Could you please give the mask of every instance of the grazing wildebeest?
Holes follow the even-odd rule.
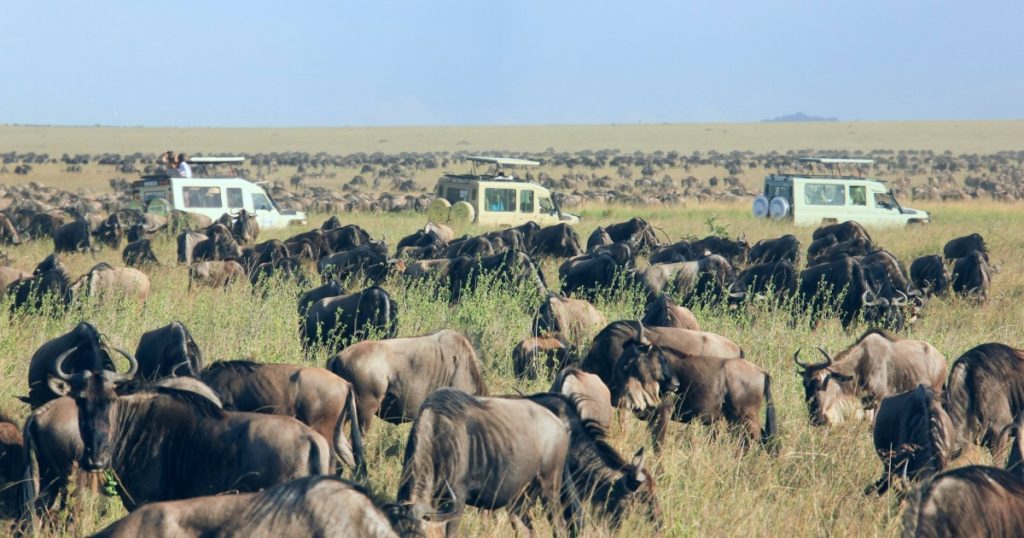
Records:
[[[114,365],[110,352],[110,347],[104,344],[100,332],[89,322],[81,322],[69,332],[50,340],[38,348],[31,358],[28,373],[29,396],[23,400],[34,409],[60,396],[52,390],[48,383],[49,377],[54,373],[58,363],[62,363],[65,372],[73,373],[100,369],[114,371]]]
[[[659,247],[652,252],[649,260],[651,264],[660,263],[672,263],[690,261],[695,261],[706,254],[702,251],[696,251],[691,245],[689,241],[679,241],[679,242]]]
[[[138,376],[148,379],[156,379],[169,376],[184,376],[197,377],[203,368],[202,352],[185,325],[177,320],[168,325],[143,333],[136,348],[135,356],[139,364]]]
[[[6,293],[12,297],[10,306],[12,310],[28,307],[37,310],[41,309],[48,299],[54,302],[58,307],[66,309],[72,303],[73,293],[70,277],[55,252],[46,258],[34,270],[32,277],[14,281],[7,286]]]
[[[215,260],[213,261],[201,261],[190,265],[188,270],[189,280],[188,288],[190,292],[194,284],[210,287],[226,287],[235,281],[246,277],[245,271],[241,264],[233,260]]]
[[[536,379],[541,366],[539,362],[543,360],[546,371],[557,371],[572,360],[575,348],[571,347],[560,334],[555,333],[544,336],[532,336],[525,339],[516,344],[512,353],[514,375],[521,379]]]
[[[1008,428],[1024,410],[1024,351],[998,343],[986,343],[968,350],[953,363],[943,396],[946,409],[959,436],[958,445],[970,443],[986,446],[997,457],[1001,456],[1007,440]]]
[[[814,255],[808,255],[808,264],[812,266],[845,256],[850,256],[854,257],[867,255],[871,251],[872,247],[871,243],[865,239],[860,237],[849,240],[838,242],[819,251]]]
[[[191,265],[193,261],[193,253],[197,244],[210,238],[204,234],[194,231],[184,231],[177,236],[177,259],[179,264],[184,264]]]
[[[351,249],[370,242],[371,240],[370,236],[367,232],[357,225],[351,224],[324,231],[324,237],[332,253]]]
[[[285,240],[284,245],[288,248],[289,252],[292,256],[296,256],[303,250],[305,245],[309,247],[309,257],[311,261],[317,260],[321,257],[330,253],[330,246],[327,242],[322,231],[317,229],[297,234]]]
[[[260,228],[255,214],[249,213],[245,209],[241,209],[237,214],[231,228],[235,240],[240,244],[250,244],[256,241],[260,232]]]
[[[403,504],[419,504],[435,507],[441,502],[451,505],[455,518],[446,523],[446,536],[457,536],[461,515],[467,505],[490,510],[506,508],[515,527],[528,535],[533,534],[529,511],[540,497],[552,526],[562,535],[567,534],[569,527],[576,527],[580,502],[568,469],[568,455],[571,443],[569,427],[546,407],[525,398],[479,398],[455,389],[442,388],[432,393],[424,402],[407,440],[397,501]],[[521,435],[524,423],[530,425],[530,435]]]
[[[1024,535],[1024,480],[1019,473],[991,467],[973,465],[947,471],[926,482],[912,494],[903,516],[903,536],[908,538],[971,537],[1019,536]]]
[[[883,464],[883,473],[877,481],[864,492],[882,494],[888,490],[893,479],[917,481],[942,471],[951,459],[955,446],[955,432],[949,417],[941,404],[940,397],[932,388],[922,384],[911,390],[884,398],[879,405],[873,427],[874,447]]]
[[[421,405],[431,392],[442,387],[451,387],[473,394],[484,395],[486,391],[479,367],[476,353],[468,339],[456,331],[446,329],[425,336],[360,342],[335,355],[326,365],[329,370],[351,383],[355,396],[360,425],[364,434],[368,429],[374,415],[390,423],[397,424],[414,420]]]
[[[506,249],[500,248],[500,243],[497,247],[490,238],[479,236],[477,237],[470,237],[464,240],[452,242],[444,252],[444,256],[450,258],[462,257],[462,256],[474,258],[486,257],[506,252]]]
[[[21,428],[9,417],[0,412],[0,517],[8,518],[18,513],[18,488],[12,485],[22,479],[25,465],[24,443]]]
[[[728,289],[735,280],[736,276],[731,264],[722,256],[713,254],[693,261],[664,264],[654,264],[637,273],[637,279],[651,299],[666,291],[674,291],[686,296],[686,302],[702,298],[714,299],[723,297]]]
[[[721,256],[727,260],[731,266],[741,264],[745,262],[748,256],[750,249],[749,243],[741,238],[734,240],[716,236],[708,236],[700,240],[691,243],[691,247],[695,252],[704,253],[708,253]]]
[[[811,422],[816,425],[838,424],[849,418],[864,418],[865,411],[873,410],[883,398],[910,390],[920,383],[941,394],[947,371],[945,357],[929,343],[916,340],[903,339],[885,330],[873,328],[866,331],[856,342],[833,358],[825,350],[818,348],[827,361],[815,364],[805,364],[799,360],[799,349],[794,355],[794,361],[799,365]]]
[[[548,290],[543,273],[540,268],[526,253],[519,251],[510,251],[477,259],[463,256],[453,259],[449,265],[447,274],[451,293],[451,303],[458,303],[463,295],[476,289],[482,275],[489,274],[516,287],[525,285],[536,290],[542,296],[547,296]]]
[[[586,248],[588,252],[598,246],[606,245],[610,245],[614,242],[608,233],[606,228],[599,226],[592,232],[587,241]]]
[[[94,538],[133,538],[143,536],[154,538],[200,538],[210,536],[260,538],[311,536],[322,538],[407,538],[423,536],[421,518],[427,517],[432,522],[445,521],[447,515],[439,512],[419,513],[414,508],[380,501],[359,484],[328,476],[310,476],[270,487],[258,493],[210,496],[148,504],[138,509],[96,534]]]
[[[152,249],[151,243],[149,239],[138,239],[140,240],[128,243],[122,253],[122,259],[125,265],[132,267],[142,267],[150,265],[160,265]]]
[[[976,251],[981,253],[988,263],[988,249],[983,237],[977,233],[973,233],[969,235],[953,239],[946,243],[943,249],[943,255],[946,260],[953,260],[965,257],[971,253]]]
[[[241,258],[242,252],[240,247],[227,227],[220,223],[216,223],[206,230],[207,239],[198,241],[193,248],[192,257],[193,261],[222,260],[237,259]]]
[[[729,299],[730,303],[738,303],[753,297],[762,296],[771,292],[774,299],[781,301],[793,296],[797,289],[797,278],[796,271],[788,260],[780,261],[755,265],[741,272],[728,290]]]
[[[877,292],[871,289],[866,279],[862,265],[856,259],[849,257],[842,257],[836,260],[809,267],[800,273],[799,293],[801,301],[809,312],[812,324],[817,323],[819,313],[836,311],[844,328],[848,328],[859,315],[863,315],[864,320],[870,322],[885,319],[893,308],[890,301],[886,298],[877,296]]]
[[[649,301],[645,308],[641,323],[648,327],[669,327],[701,331],[700,326],[693,312],[688,308],[678,305],[666,294],[661,294]]]
[[[585,298],[593,298],[602,291],[613,286],[620,267],[609,254],[601,254],[589,259],[575,261],[570,259],[559,267],[560,278],[562,285],[562,292],[568,295],[576,294]]]
[[[816,240],[827,235],[833,235],[840,242],[847,241],[852,239],[861,238],[865,239],[869,244],[873,242],[867,231],[862,225],[855,221],[846,221],[841,223],[820,226],[812,233],[812,238]]]
[[[794,265],[798,264],[800,257],[800,242],[795,236],[788,234],[775,239],[767,239],[759,241],[751,248],[748,255],[747,262],[751,264],[759,264],[774,263],[783,261],[787,261]]]
[[[272,239],[259,244],[243,248],[240,261],[250,273],[254,267],[260,264],[273,262],[282,259],[290,257],[290,251],[284,242],[276,239]]]
[[[343,294],[345,290],[343,286],[336,280],[332,280],[327,283],[312,289],[301,296],[298,302],[298,315],[303,316],[312,304],[322,299],[338,296]]]
[[[331,346],[336,351],[340,351],[348,340],[364,339],[371,331],[378,332],[389,338],[393,338],[397,333],[398,315],[398,306],[384,289],[374,286],[355,293],[321,299],[309,306],[303,317],[303,343],[306,348],[318,343]]]
[[[808,264],[811,265],[813,260],[815,260],[821,257],[821,253],[839,243],[834,235],[828,234],[813,240],[807,250],[807,256]]]
[[[92,234],[88,222],[83,219],[78,219],[62,225],[54,231],[53,236],[55,253],[74,252],[84,251],[93,249],[92,242]]]
[[[964,257],[957,259],[953,266],[951,287],[954,292],[974,299],[980,302],[985,302],[988,298],[988,292],[991,285],[991,267],[988,263],[985,255],[978,251],[973,251]]]
[[[453,260],[448,258],[419,260],[407,263],[403,276],[410,278],[422,278],[430,276],[439,282],[447,278],[448,270]]]
[[[124,231],[119,216],[115,213],[103,220],[91,233],[102,244],[104,244],[113,249],[119,249],[124,235]]]
[[[572,257],[583,254],[578,235],[568,224],[562,223],[540,229],[532,238],[529,253],[534,256]]]
[[[0,244],[19,245],[21,240],[16,228],[10,219],[5,214],[0,214]]]
[[[304,283],[308,278],[303,269],[299,259],[290,257],[262,263],[254,266],[249,275],[250,282],[254,287],[261,284],[266,285],[272,278],[285,279]]]
[[[200,378],[220,395],[225,410],[274,414],[294,417],[330,441],[333,456],[342,464],[355,470],[360,475],[365,475],[365,460],[354,395],[349,383],[331,372],[322,368],[292,366],[285,364],[260,364],[249,361],[220,361],[212,364],[201,373]],[[344,434],[346,423],[350,425],[350,441]]]
[[[534,318],[533,334],[538,336],[548,333],[559,333],[572,343],[579,344],[586,338],[607,324],[607,320],[602,313],[586,300],[566,298],[554,294],[550,294],[543,302]]]
[[[148,276],[140,270],[129,267],[115,268],[104,262],[100,262],[92,268],[72,285],[72,290],[80,292],[84,286],[85,297],[101,299],[119,297],[136,299],[139,303],[144,303],[150,292],[151,284]]]
[[[914,259],[910,267],[910,277],[915,287],[923,291],[926,295],[943,294],[950,289],[951,279],[948,269],[940,256],[936,255],[927,255]]]
[[[595,336],[588,353],[580,363],[580,368],[585,371],[597,374],[611,390],[615,390],[614,372],[628,342],[637,340],[640,333],[641,325],[638,321],[621,320],[610,323]],[[727,338],[713,333],[669,327],[657,327],[643,326],[643,335],[652,343],[677,350],[686,355],[726,358],[743,358],[743,352],[739,346]]]
[[[575,366],[569,366],[564,368],[558,373],[548,391],[560,394],[565,396],[575,403],[581,419],[585,421],[593,421],[606,431],[610,428],[613,410],[611,403],[611,393],[604,383],[597,375],[583,371]]]
[[[126,395],[117,395],[116,388],[134,374],[138,364],[134,362],[127,376],[110,371],[86,371],[68,375],[58,364],[50,381],[53,388],[73,397],[78,409],[78,423],[83,445],[81,467],[87,471],[112,470],[118,478],[119,497],[129,510],[150,502],[179,499],[232,491],[255,491],[296,478],[329,473],[330,447],[322,436],[294,418],[275,415],[225,412],[207,399],[192,392],[158,387]]]
[[[317,263],[317,270],[325,278],[331,278],[342,280],[360,272],[370,273],[370,268],[386,266],[388,259],[385,243],[379,241],[371,241],[362,245],[322,257]],[[377,275],[382,279],[384,275]]]
[[[605,231],[613,242],[622,241],[629,241],[640,251],[649,251],[659,246],[659,242],[655,234],[652,226],[643,219],[635,216],[628,221],[620,223],[611,224],[604,228]],[[591,246],[588,240],[588,251]]]
[[[648,414],[648,423],[657,449],[663,444],[669,419],[685,423],[696,419],[707,425],[723,420],[743,431],[744,446],[750,441],[759,441],[771,450],[776,450],[774,439],[777,433],[776,415],[771,390],[771,379],[767,372],[742,358],[724,358],[691,354],[669,347],[651,343],[645,336],[642,327],[635,340],[629,341],[613,372],[614,381],[610,387],[613,405],[626,407],[637,413]],[[759,423],[761,405],[765,405],[765,420],[763,429]]]

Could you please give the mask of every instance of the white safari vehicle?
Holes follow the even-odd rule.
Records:
[[[854,220],[867,226],[888,227],[930,222],[930,215],[925,211],[902,207],[882,180],[863,176],[861,167],[874,163],[869,159],[815,158],[800,158],[801,163],[808,165],[811,173],[777,173],[768,175],[764,181],[764,191],[753,201],[753,212],[756,217],[792,221],[795,225],[810,226]],[[815,166],[828,168],[828,174],[815,173]],[[842,174],[844,166],[853,169],[854,175],[848,170],[846,175]]]
[[[307,224],[306,215],[302,212],[280,210],[262,187],[246,179],[236,176],[232,165],[236,166],[244,162],[244,157],[198,157],[187,160],[193,170],[192,178],[179,177],[172,172],[145,176],[132,184],[132,199],[128,207],[166,216],[173,209],[203,215],[215,220],[225,213],[233,213],[243,209],[255,215],[261,229],[283,228],[293,224]],[[225,166],[229,169],[226,173],[220,172]]]
[[[428,207],[428,216],[433,222],[461,224],[477,223],[482,225],[513,226],[533,221],[542,226],[564,223],[575,225],[580,221],[577,216],[562,212],[547,188],[514,176],[509,168],[519,166],[535,166],[540,164],[535,161],[502,157],[470,156],[466,159],[473,163],[473,168],[469,174],[455,174],[447,173],[439,180],[435,191],[438,197]],[[478,163],[490,166],[486,173],[478,174],[475,167]]]

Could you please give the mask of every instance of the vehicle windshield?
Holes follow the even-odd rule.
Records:
[[[893,209],[898,207],[896,202],[894,198],[890,192],[883,193],[874,193],[875,205],[882,208],[889,209]]]
[[[550,197],[539,197],[539,204],[541,213],[555,213],[555,207]]]

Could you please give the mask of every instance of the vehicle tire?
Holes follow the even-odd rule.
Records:
[[[472,205],[466,201],[460,201],[452,205],[449,215],[450,222],[457,225],[466,225],[472,223],[475,218],[475,211]]]
[[[163,198],[155,198],[148,203],[147,212],[167,217],[171,208],[169,202]]]
[[[429,220],[434,223],[441,224],[447,223],[449,220],[449,212],[452,204],[446,199],[442,198],[437,198],[428,205],[426,212]]]
[[[759,195],[754,199],[752,208],[754,217],[764,218],[769,215],[769,200],[763,195]]]
[[[771,200],[769,208],[769,214],[773,219],[778,220],[787,216],[790,211],[790,205],[787,199],[781,196],[778,196]]]

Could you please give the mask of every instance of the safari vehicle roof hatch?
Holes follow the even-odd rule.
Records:
[[[797,160],[810,169],[810,173],[794,172],[785,173],[779,170],[779,174],[783,174],[801,177],[812,177],[816,179],[826,179],[830,178],[843,179],[863,179],[866,167],[874,163],[874,159],[854,158],[820,157],[804,157]],[[825,173],[819,173],[823,168]]]

